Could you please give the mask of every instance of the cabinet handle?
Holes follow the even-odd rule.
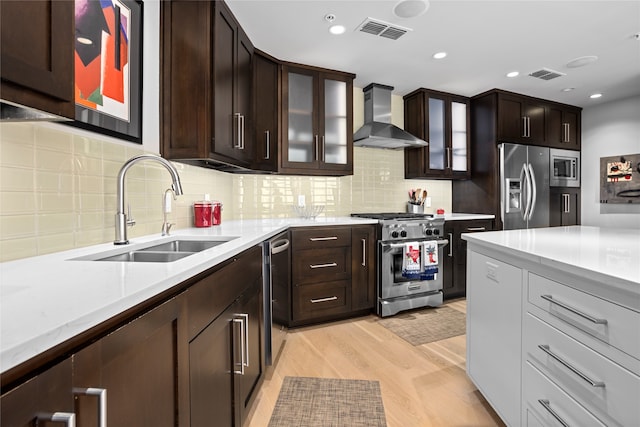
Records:
[[[337,263],[333,262],[332,263],[318,264],[314,264],[310,265],[311,270],[312,269],[321,268],[336,267],[337,265]]]
[[[316,303],[320,303],[325,302],[337,300],[339,298],[336,296],[333,296],[329,297],[314,299],[310,299],[310,302],[314,304]]]
[[[98,397],[98,413],[99,427],[107,427],[107,389],[101,388],[73,388],[73,392],[75,395],[96,396]]]
[[[319,159],[319,150],[318,135],[316,135],[314,136],[315,152],[315,160],[318,161]]]
[[[527,137],[527,117],[523,116],[522,118],[523,122],[523,128],[522,137]]]
[[[452,233],[448,233],[450,245],[449,246],[448,256],[451,257],[453,256],[452,250],[453,246],[453,235]]]
[[[472,232],[482,232],[486,231],[486,227],[469,227],[468,226],[467,231]]]
[[[245,148],[245,115],[240,115],[240,119],[241,125],[240,127],[241,131],[241,149],[244,150]]]
[[[451,169],[451,149],[450,147],[446,147],[447,166],[447,169]]]
[[[270,132],[269,130],[265,130],[265,136],[266,150],[266,154],[264,158],[265,160],[269,160],[270,158]]]
[[[538,348],[557,361],[586,382],[592,387],[605,387],[605,383],[600,381],[595,381],[590,378],[579,370],[563,359],[558,355],[551,351],[549,345],[539,344]]]
[[[595,324],[608,324],[607,320],[605,319],[596,318],[592,316],[582,312],[566,304],[554,299],[551,295],[541,295],[541,298],[551,303],[559,306]]]
[[[563,123],[564,133],[564,138],[563,142],[568,143],[570,142],[570,123]]]
[[[538,401],[555,419],[564,427],[571,427],[550,407],[550,403],[549,400],[545,399],[539,399]]]
[[[244,346],[243,365],[247,367],[251,366],[250,365],[249,356],[249,335],[248,331],[249,323],[249,314],[244,313],[238,315],[243,319],[244,323]]]
[[[362,261],[361,265],[364,267],[366,267],[366,240],[364,237],[362,240],[361,238],[362,246]]]
[[[570,195],[568,194],[562,194],[563,198],[563,212],[565,213],[569,213],[570,211]]]
[[[235,139],[234,143],[233,148],[241,149],[241,143],[240,139],[241,131],[241,127],[240,129],[241,124],[240,120],[241,114],[239,113],[234,113],[235,129]]]
[[[56,413],[48,414],[38,415],[36,421],[36,427],[39,423],[39,421],[60,422],[66,424],[66,427],[76,427],[76,422],[75,413],[69,412],[54,412]]]
[[[322,156],[321,157],[321,161],[324,162],[325,160],[326,153],[325,152],[325,135],[321,136],[321,143],[322,147],[321,152]]]
[[[234,324],[240,324],[240,332],[241,336],[240,341],[241,349],[240,349],[241,358],[240,364],[240,370],[236,370],[234,367],[234,374],[245,375],[245,359],[244,361],[245,353],[245,337],[244,318],[240,318],[236,314],[232,320]],[[234,365],[239,365],[235,361],[235,353],[234,356]]]
[[[531,137],[530,132],[530,117],[527,117],[527,137]]]
[[[339,238],[336,236],[332,236],[328,237],[319,237],[309,238],[310,241],[314,242],[319,241],[323,241],[336,240]]]

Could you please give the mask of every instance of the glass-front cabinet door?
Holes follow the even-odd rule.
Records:
[[[451,144],[450,153],[452,173],[467,173],[468,169],[468,145],[469,135],[467,123],[468,123],[468,113],[467,115],[468,104],[463,102],[451,101]]]
[[[322,72],[311,68],[288,67],[284,67],[283,78],[284,83],[283,106],[284,129],[282,149],[283,153],[282,164],[284,172],[320,175],[343,175],[352,173],[353,141],[352,107],[353,103],[353,75],[347,74]]]
[[[447,160],[446,139],[445,100],[436,98],[428,97],[428,129],[429,169],[433,171],[444,171],[448,165]]]

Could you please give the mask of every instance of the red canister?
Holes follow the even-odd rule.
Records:
[[[210,227],[212,224],[212,203],[206,200],[204,201],[199,201],[194,203],[194,222],[196,227]]]
[[[212,224],[214,225],[218,225],[221,223],[221,219],[222,203],[215,200],[212,204]]]

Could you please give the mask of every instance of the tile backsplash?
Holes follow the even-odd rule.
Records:
[[[0,123],[0,262],[113,241],[114,235],[114,217],[116,209],[116,177],[123,163],[130,158],[143,152],[143,147],[130,143],[101,139],[100,135],[86,132],[80,133],[65,125],[32,123]],[[299,195],[304,195],[307,204],[325,204],[323,216],[348,215],[352,212],[404,211],[409,188],[426,188],[432,199],[432,207],[424,210],[431,212],[440,207],[449,212],[451,208],[451,183],[447,181],[404,179],[403,152],[366,148],[354,148],[354,175],[342,177],[312,177],[269,175],[234,175],[176,162],[185,194],[175,200],[170,217],[175,229],[189,227],[193,224],[192,204],[206,194],[223,204],[222,220],[293,217],[292,205],[297,202]],[[162,222],[162,201],[164,193],[171,183],[168,173],[162,166],[151,162],[140,162],[128,170],[125,185],[125,201],[130,207],[137,224],[129,230],[129,237],[159,233]]]

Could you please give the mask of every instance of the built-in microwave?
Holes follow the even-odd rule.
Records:
[[[550,186],[555,187],[580,187],[580,152],[571,150],[557,149],[552,148],[550,151]]]

